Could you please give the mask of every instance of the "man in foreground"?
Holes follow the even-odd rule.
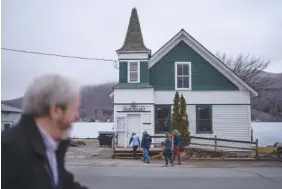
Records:
[[[24,96],[22,113],[23,114],[17,126],[2,132],[1,148],[2,146],[2,181],[1,185],[3,189],[87,189],[74,181],[74,176],[65,169],[64,160],[69,142],[68,135],[71,123],[77,120],[79,116],[78,110],[80,101],[79,98],[80,88],[76,86],[69,79],[55,74],[48,75],[35,79],[33,83],[29,86]]]

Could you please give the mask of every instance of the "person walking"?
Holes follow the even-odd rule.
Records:
[[[181,135],[178,130],[174,130],[173,133],[174,144],[173,153],[173,163],[175,160],[176,155],[178,159],[178,165],[181,165],[180,154],[180,146],[181,142],[180,142],[181,140],[180,135]]]
[[[132,142],[133,150],[133,159],[138,159],[137,156],[137,150],[140,145],[140,140],[138,136],[137,137],[136,133],[133,132],[129,142],[129,146],[130,146]]]
[[[142,149],[143,147],[143,161],[146,163],[150,163],[150,161],[149,152],[152,140],[151,136],[145,131],[144,130],[142,139],[141,144]]]
[[[49,74],[35,79],[26,90],[23,100],[22,113],[19,123],[15,126],[2,132],[1,144],[2,152],[2,179],[1,188],[6,189],[88,189],[74,180],[74,175],[65,169],[65,155],[70,142],[69,138],[69,131],[71,127],[71,123],[79,119],[79,105],[80,101],[79,96],[80,92],[80,88],[73,83],[70,79],[56,74]]]
[[[170,133],[166,132],[168,133],[165,133],[165,140],[166,141],[162,142],[163,150],[163,155],[165,159],[165,167],[168,167],[169,162],[172,165],[170,166],[174,166],[174,164],[172,158],[172,142]]]

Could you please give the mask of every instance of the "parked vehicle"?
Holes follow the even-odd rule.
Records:
[[[276,151],[278,158],[282,159],[282,142],[280,142],[276,144]]]

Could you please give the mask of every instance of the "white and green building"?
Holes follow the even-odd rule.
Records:
[[[212,137],[215,135],[220,138],[243,140],[250,140],[251,136],[251,116],[250,101],[252,95],[257,95],[257,92],[203,46],[198,42],[183,29],[174,36],[156,52],[152,54],[151,50],[146,47],[144,43],[138,16],[137,10],[133,7],[124,43],[122,47],[116,51],[119,59],[119,83],[114,87],[110,95],[114,100],[114,129],[118,136],[118,146],[123,147],[127,147],[132,132],[138,133],[139,137],[144,130],[153,135],[163,135],[164,132],[171,130],[171,121],[174,95],[176,91],[184,95],[187,102],[187,112],[190,125],[189,130],[192,136]]]

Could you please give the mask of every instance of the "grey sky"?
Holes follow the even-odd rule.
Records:
[[[20,49],[40,52],[113,59],[117,58],[115,50],[121,47],[124,40],[131,11],[134,5],[137,9],[146,46],[154,52],[176,34],[182,27],[213,53],[218,51],[227,53],[234,56],[241,52],[255,56],[259,56],[273,60],[267,71],[274,72],[282,72],[282,25],[282,1],[278,0],[263,1],[259,0],[211,0],[176,0],[172,1],[154,0],[103,0],[50,0],[46,1],[34,0],[2,0],[2,47]],[[2,99],[9,99],[22,96],[29,82],[35,77],[46,73],[55,72],[72,77],[82,84],[97,84],[118,80],[118,70],[113,67],[112,63],[100,61],[90,61],[43,56],[1,51],[2,75]]]

